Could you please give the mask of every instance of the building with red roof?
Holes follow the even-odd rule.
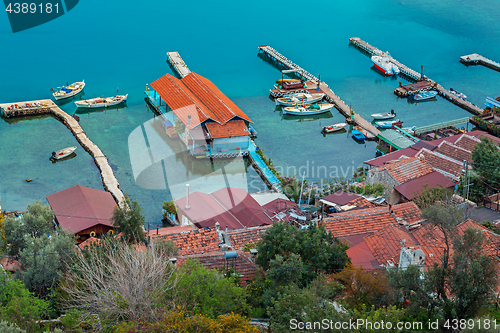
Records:
[[[78,241],[81,242],[92,236],[108,232],[113,229],[113,224],[111,220],[114,210],[117,206],[112,196],[109,192],[94,189],[79,185],[77,185],[50,195],[46,197],[52,210],[54,211],[56,223],[63,229],[65,229],[74,234],[79,236]]]
[[[248,153],[250,134],[249,124],[252,120],[226,96],[209,80],[196,73],[192,72],[180,80],[169,74],[164,75],[150,84],[152,91],[147,91],[149,102],[153,104],[156,110],[162,114],[167,131],[180,121],[186,129],[178,135],[182,140],[192,155],[209,157],[214,156],[241,156]]]

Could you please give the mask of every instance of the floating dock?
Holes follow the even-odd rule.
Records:
[[[390,62],[397,66],[400,70],[401,74],[402,74],[411,79],[415,81],[419,81],[422,79],[421,74],[415,71],[410,68],[399,62],[391,56],[390,56],[389,52],[384,52],[362,40],[358,37],[352,37],[349,39],[349,43],[360,49],[371,56],[375,55],[380,56],[387,56]]]
[[[482,65],[489,68],[499,71],[500,71],[500,63],[498,63],[483,56],[476,53],[475,53],[463,56],[460,57],[460,62],[468,66],[473,65]]]
[[[263,54],[274,61],[277,64],[285,68],[290,69],[298,70],[297,74],[305,80],[307,80],[305,88],[298,90],[301,91],[306,91],[310,93],[318,93],[318,85],[319,79],[314,76],[282,55],[272,47],[268,46],[258,46],[259,54]],[[325,82],[319,82],[319,88],[326,96],[326,100],[333,104],[338,111],[346,118],[350,118],[351,114],[351,110],[330,88]],[[358,114],[354,114],[354,122],[372,134],[374,137],[380,134],[380,130],[367,121]],[[279,92],[279,89],[271,89],[271,95],[273,95],[273,91]],[[292,91],[287,91],[287,93],[292,93]]]
[[[180,78],[183,78],[191,73],[191,72],[185,63],[182,59],[178,52],[167,52],[167,61],[168,63],[173,69]]]
[[[73,134],[79,143],[94,159],[97,166],[100,171],[104,189],[112,194],[113,197],[120,207],[124,208],[124,196],[122,192],[119,188],[119,184],[108,162],[107,158],[98,147],[88,138],[78,122],[74,118],[63,111],[50,99],[40,100],[24,102],[8,103],[0,104],[0,108],[3,116],[7,118],[25,116],[36,114],[34,113],[20,112],[21,105],[25,108],[36,108],[43,109],[45,114],[51,114],[63,123]],[[17,108],[11,108],[17,104]],[[9,117],[9,112],[12,112]]]
[[[424,80],[438,91],[439,95],[456,105],[474,114],[478,115],[483,113],[483,109],[467,101],[452,94],[441,86],[441,85],[430,79],[425,77],[422,78],[419,73],[403,65],[390,56],[389,57],[390,61],[394,64],[399,67],[402,74],[417,81],[424,81]],[[378,49],[357,37],[351,37],[348,42],[370,55],[384,55],[388,56],[388,53],[384,53]],[[401,87],[395,89],[394,93],[398,96],[398,92],[401,92]]]

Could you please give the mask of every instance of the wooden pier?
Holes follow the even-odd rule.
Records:
[[[378,49],[357,37],[352,37],[349,39],[349,43],[355,46],[371,56],[375,55],[382,56],[387,56],[390,62],[394,64],[399,68],[401,73],[407,77],[415,81],[419,81],[422,79],[421,74],[415,71],[410,68],[399,62],[391,56],[390,56],[389,52],[384,52]]]
[[[259,46],[259,52],[265,54],[272,59],[278,64],[286,68],[299,70],[298,75],[307,80],[305,90],[310,93],[317,93],[316,89],[318,86],[319,79],[314,76],[282,55],[272,47],[268,46]],[[326,100],[333,104],[338,111],[347,118],[350,119],[351,114],[351,110],[344,101],[339,98],[330,88],[325,82],[319,82],[319,89],[326,94]],[[354,114],[354,122],[369,132],[375,137],[380,134],[380,130],[367,121],[358,114]]]
[[[191,72],[185,63],[182,59],[178,52],[167,52],[167,61],[169,64],[180,77],[181,78],[183,78],[191,73]]]
[[[476,53],[467,55],[460,57],[460,62],[468,66],[471,65],[482,65],[489,68],[499,71],[500,71],[500,63],[498,63],[483,56]]]
[[[403,65],[397,61],[393,58],[389,56],[390,61],[400,68],[401,73],[410,78],[412,78],[417,81],[422,81],[424,80],[438,91],[439,95],[448,100],[454,104],[474,114],[478,115],[483,113],[483,109],[467,101],[452,94],[447,90],[442,87],[441,85],[430,79],[425,77],[421,78],[419,73]],[[366,53],[373,55],[382,55],[383,52],[371,45],[357,37],[351,37],[349,40],[350,44],[354,45]],[[401,93],[401,88],[395,88],[395,94]]]
[[[48,113],[53,115],[64,124],[73,134],[82,147],[84,149],[93,157],[97,166],[100,171],[104,189],[112,194],[113,197],[120,207],[124,208],[124,196],[122,192],[119,188],[119,184],[108,162],[107,158],[98,147],[88,138],[78,122],[74,118],[63,111],[50,99],[42,100],[24,102],[8,103],[0,104],[3,116],[7,117],[10,108],[14,105],[22,106],[31,105],[39,105],[44,107],[44,110],[51,110],[43,113]],[[10,117],[17,117],[31,115],[30,113],[18,113],[16,114],[12,113]]]

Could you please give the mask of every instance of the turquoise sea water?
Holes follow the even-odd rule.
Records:
[[[460,55],[479,53],[500,63],[500,50],[495,46],[500,36],[500,3],[496,1],[363,0],[345,1],[319,1],[306,5],[301,1],[275,2],[263,1],[241,2],[176,2],[152,1],[145,3],[109,0],[104,2],[83,0],[69,13],[51,22],[24,32],[12,34],[5,13],[0,15],[0,38],[3,48],[0,58],[0,103],[50,98],[50,88],[85,79],[85,98],[113,95],[117,90],[129,94],[128,108],[81,115],[81,126],[108,157],[123,191],[144,208],[147,220],[153,226],[159,223],[161,203],[172,197],[171,191],[146,189],[136,184],[130,161],[129,136],[136,128],[152,118],[143,100],[144,85],[171,71],[165,63],[166,51],[179,51],[189,68],[211,80],[253,120],[258,134],[256,142],[286,175],[306,173],[307,178],[318,181],[323,177],[349,175],[354,167],[375,155],[375,143],[358,144],[346,133],[323,136],[320,132],[322,126],[342,121],[342,116],[333,111],[332,118],[303,121],[283,119],[268,96],[268,90],[281,75],[278,70],[257,57],[257,46],[268,44],[310,72],[321,77],[353,109],[368,119],[371,113],[394,109],[405,126],[421,126],[469,116],[467,112],[443,100],[414,104],[398,98],[392,93],[398,81],[384,77],[372,69],[371,59],[347,44],[350,36],[357,36],[379,48],[390,52],[396,59],[416,70],[424,65],[424,74],[442,84],[467,94],[471,102],[482,107],[485,97],[498,95],[500,73],[481,66],[467,68],[458,62]],[[78,144],[70,132],[55,119],[48,117],[9,122],[0,119],[0,190],[2,210],[22,210],[30,202],[76,184],[102,189],[100,176],[90,157],[80,147],[73,159],[52,164],[48,160],[51,151]],[[245,167],[247,178],[237,180],[234,171],[231,179],[253,192],[263,188],[263,183],[255,179],[255,171]],[[76,109],[72,103],[61,106],[66,112],[73,113]],[[188,161],[181,156],[178,160],[189,170]],[[219,184],[208,182],[210,191]]]

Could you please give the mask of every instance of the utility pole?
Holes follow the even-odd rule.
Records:
[[[299,197],[299,202],[298,207],[300,208],[301,203],[301,199],[303,188],[305,173],[304,171],[302,179],[300,194]]]

